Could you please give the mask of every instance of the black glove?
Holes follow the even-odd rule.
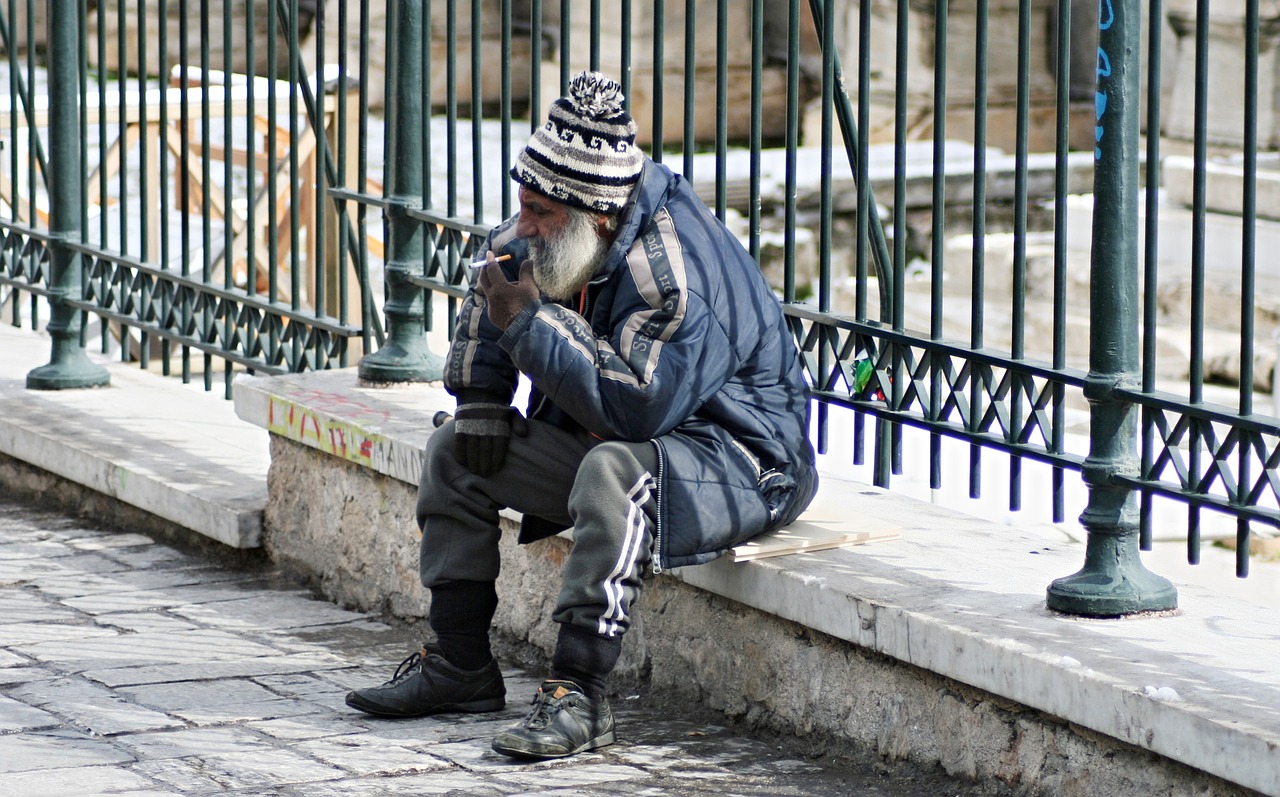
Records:
[[[479,277],[479,290],[486,297],[488,318],[500,329],[505,330],[527,305],[539,298],[540,292],[535,282],[531,263],[527,260],[521,265],[518,282],[509,282],[496,261],[490,261],[481,271]]]
[[[455,457],[469,470],[482,477],[488,477],[503,467],[511,433],[523,437],[528,433],[526,420],[513,407],[501,403],[476,402],[458,405],[455,415]]]

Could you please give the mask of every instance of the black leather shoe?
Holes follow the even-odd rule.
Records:
[[[348,706],[370,714],[386,717],[413,717],[446,712],[485,712],[501,710],[505,705],[505,685],[495,659],[479,670],[467,671],[454,666],[433,650],[425,647],[403,661],[391,679],[380,686],[352,691],[344,699]]]
[[[533,700],[533,709],[523,721],[498,735],[491,744],[495,751],[512,757],[541,759],[565,757],[611,744],[615,741],[614,720],[609,704],[604,698],[592,700],[573,682],[561,680],[548,680],[541,685]]]

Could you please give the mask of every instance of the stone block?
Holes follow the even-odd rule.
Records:
[[[436,756],[428,755],[413,747],[388,743],[384,740],[358,735],[343,735],[293,744],[291,749],[357,776],[384,775],[399,775],[439,770],[452,767],[450,763]]]
[[[720,51],[717,30],[720,4],[712,0],[666,5],[663,30],[656,29],[652,7],[643,3],[632,4],[630,47],[630,108],[640,130],[637,141],[646,148],[653,143],[659,87],[661,94],[662,139],[665,146],[681,148],[686,124],[686,84],[693,83],[693,135],[696,142],[706,145],[715,141],[717,126],[716,107],[725,109],[727,137],[732,141],[748,141],[751,128],[752,3],[748,0],[730,0],[724,20],[727,49]],[[762,72],[762,136],[769,141],[785,136],[786,70],[776,65],[779,54],[786,54],[786,29],[777,25],[779,15],[785,26],[785,7],[765,4],[764,51],[776,57],[767,60]],[[599,35],[600,70],[616,78],[622,76],[622,30],[621,5],[601,4]],[[568,4],[570,24],[568,58],[571,73],[589,68],[591,27],[588,0],[572,0]],[[686,36],[689,11],[693,13],[694,70],[691,77],[686,68]],[[557,94],[559,65],[553,70],[544,70],[543,95],[547,102]],[[717,98],[717,70],[722,60],[727,73],[726,98]],[[807,56],[815,45],[807,13],[803,15]],[[665,58],[660,66],[653,61],[654,42],[660,34]],[[559,29],[559,14],[552,11],[543,22]],[[800,104],[812,96],[812,89],[802,84]]]
[[[1200,21],[1208,30],[1207,70],[1208,80],[1206,132],[1208,144],[1240,147],[1244,141],[1244,116],[1246,79],[1245,4],[1236,0],[1219,1],[1212,3],[1208,20]],[[1168,5],[1167,20],[1176,38],[1175,49],[1166,58],[1168,102],[1164,106],[1162,134],[1189,142],[1195,138],[1197,4],[1192,0],[1176,0]],[[1280,68],[1277,44],[1280,39],[1280,4],[1268,1],[1259,3],[1258,133],[1259,145],[1266,148],[1280,147],[1280,126],[1277,122],[1276,76]]]
[[[13,16],[10,20],[6,12],[6,21],[14,43],[13,55],[25,55],[29,47],[29,41],[39,52],[46,48],[48,27],[47,12],[48,0],[17,0]],[[29,40],[28,33],[29,28],[34,33]],[[0,47],[0,52],[7,52],[7,48]],[[9,6],[6,5],[4,10],[8,11]]]
[[[1243,210],[1245,176],[1243,155],[1209,158],[1204,165],[1205,208],[1210,212],[1239,215]],[[1280,220],[1280,153],[1257,153],[1256,194],[1256,210],[1258,218],[1275,221]],[[1161,184],[1165,188],[1167,201],[1173,205],[1189,208],[1194,206],[1195,162],[1193,158],[1182,156],[1170,156],[1163,159],[1161,165]],[[1268,237],[1260,249],[1267,252],[1280,235],[1272,231],[1270,225],[1263,225],[1259,232]],[[1261,264],[1265,267],[1272,264],[1268,258]]]
[[[131,756],[108,742],[71,731],[51,731],[42,733],[29,733],[17,735],[0,735],[0,773],[28,773],[27,777],[44,779],[45,771],[71,767],[90,768],[97,766],[132,762]]]
[[[62,678],[18,686],[9,693],[33,706],[43,708],[61,717],[66,726],[83,729],[97,736],[108,736],[125,733],[182,727],[182,722],[157,711],[131,703],[115,692],[76,678]]]
[[[225,70],[229,59],[230,71],[241,74],[286,77],[288,73],[288,21],[277,11],[275,16],[276,60],[274,65],[268,60],[269,9],[272,0],[207,0],[203,3],[191,3],[184,6],[176,2],[166,5],[165,30],[167,46],[165,57],[169,68],[184,63],[191,66],[201,67],[201,10],[207,10],[209,70]],[[139,0],[102,0],[89,13],[87,23],[90,39],[87,51],[90,66],[135,77],[142,68],[151,76],[157,75],[161,66],[159,47],[159,21],[155,2],[146,2],[146,28],[139,28]],[[301,0],[299,28],[303,36],[310,29],[315,3]],[[228,10],[231,16],[230,36],[234,44],[230,50],[224,48],[224,15]],[[99,61],[98,37],[105,41],[105,59]],[[250,49],[247,44],[251,36],[253,41],[253,63],[249,63]],[[252,2],[253,29],[249,28],[249,6]],[[185,38],[186,52],[182,48]]]
[[[162,771],[146,767],[164,762],[148,762],[137,767],[152,777],[183,790],[201,788],[198,784],[210,781],[223,790],[246,790],[260,792],[293,784],[306,784],[338,779],[344,774],[341,770],[283,749],[249,749],[230,754],[172,759],[172,768]]]
[[[42,728],[55,728],[61,726],[61,720],[56,716],[32,706],[4,695],[0,695],[0,734],[26,731]],[[0,679],[0,684],[5,683]]]
[[[76,766],[72,763],[64,768],[41,770],[37,779],[28,772],[0,773],[0,793],[23,797],[67,797],[71,795],[133,794],[148,797],[155,794],[155,782],[132,770],[117,766]]]
[[[205,660],[197,668],[190,663],[166,664],[143,666],[105,667],[87,670],[81,673],[85,677],[111,687],[145,684],[241,677],[312,671],[346,666],[345,662],[329,653],[314,653],[279,655],[257,655],[245,658],[228,660]]]

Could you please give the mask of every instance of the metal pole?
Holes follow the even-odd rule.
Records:
[[[1085,565],[1078,573],[1054,581],[1047,590],[1048,608],[1071,614],[1100,617],[1177,608],[1177,591],[1169,581],[1148,571],[1140,562],[1138,514],[1133,492],[1113,477],[1137,473],[1137,407],[1117,395],[1118,390],[1139,386],[1138,287],[1139,96],[1141,0],[1101,0],[1097,63],[1095,199],[1091,269],[1090,370],[1084,392],[1091,406],[1090,452],[1082,468],[1090,499],[1080,519],[1088,533]]]
[[[68,245],[81,237],[81,196],[79,64],[80,56],[78,0],[50,0],[48,23],[50,118],[49,134],[50,154],[48,177],[50,212],[48,249],[50,257],[50,321],[46,327],[52,339],[51,362],[28,373],[26,383],[29,389],[54,390],[108,386],[110,378],[106,369],[88,359],[81,341],[82,321],[81,312],[67,302],[82,299],[82,260]]]
[[[412,269],[422,269],[425,235],[422,224],[409,217],[408,211],[422,207],[423,187],[423,70],[422,39],[423,12],[421,0],[388,0],[388,28],[394,32],[388,58],[387,74],[392,77],[387,95],[386,120],[386,198],[387,262],[385,266],[387,342],[377,351],[363,357],[358,366],[358,378],[372,382],[416,382],[441,380],[443,376],[443,360],[428,350],[424,332],[425,292],[406,281]]]

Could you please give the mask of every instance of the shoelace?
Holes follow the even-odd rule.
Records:
[[[416,667],[419,662],[424,658],[426,651],[420,650],[412,654],[404,660],[401,663],[397,668],[390,683],[394,683],[411,673]]]
[[[561,701],[553,701],[550,695],[539,689],[532,700],[533,707],[525,722],[527,727],[534,730],[542,730],[550,724],[554,717],[562,708]]]

